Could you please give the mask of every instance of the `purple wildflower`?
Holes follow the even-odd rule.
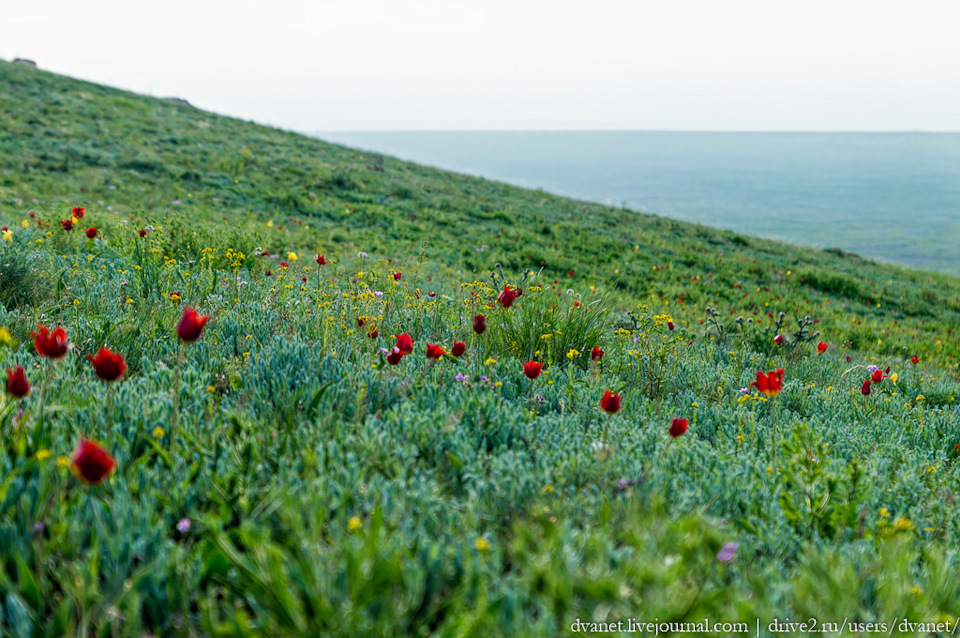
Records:
[[[734,541],[725,543],[717,555],[717,559],[722,563],[726,563],[733,559],[739,547],[739,542]]]

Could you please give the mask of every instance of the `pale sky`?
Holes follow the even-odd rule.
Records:
[[[0,18],[0,58],[31,57],[44,69],[152,95],[181,97],[204,109],[300,131],[456,129],[817,130],[895,130],[960,131],[960,3],[953,0],[730,0],[588,1],[543,0],[274,0],[269,2],[182,0],[149,3],[127,0],[6,0]]]

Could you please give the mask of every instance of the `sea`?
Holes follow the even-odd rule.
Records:
[[[314,132],[315,137],[356,148],[378,152],[421,164],[487,178],[576,198],[614,205],[762,237],[820,248],[837,248],[866,257],[910,267],[960,275],[960,133],[831,133],[584,131],[381,131],[345,132]]]

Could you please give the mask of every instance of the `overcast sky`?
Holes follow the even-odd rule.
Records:
[[[960,3],[953,0],[790,0],[632,0],[536,0],[305,0],[241,1],[173,0],[149,3],[129,0],[7,0],[0,19],[0,58],[31,57],[44,69],[148,94],[182,97],[205,109],[300,131],[436,129],[829,130],[960,130]]]

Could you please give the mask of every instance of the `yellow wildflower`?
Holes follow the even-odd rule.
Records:
[[[353,516],[348,520],[347,527],[348,531],[353,532],[358,530],[362,528],[362,524],[358,516]]]
[[[896,531],[910,531],[914,529],[914,524],[909,519],[904,517],[901,517],[896,519],[894,523],[894,527]]]

